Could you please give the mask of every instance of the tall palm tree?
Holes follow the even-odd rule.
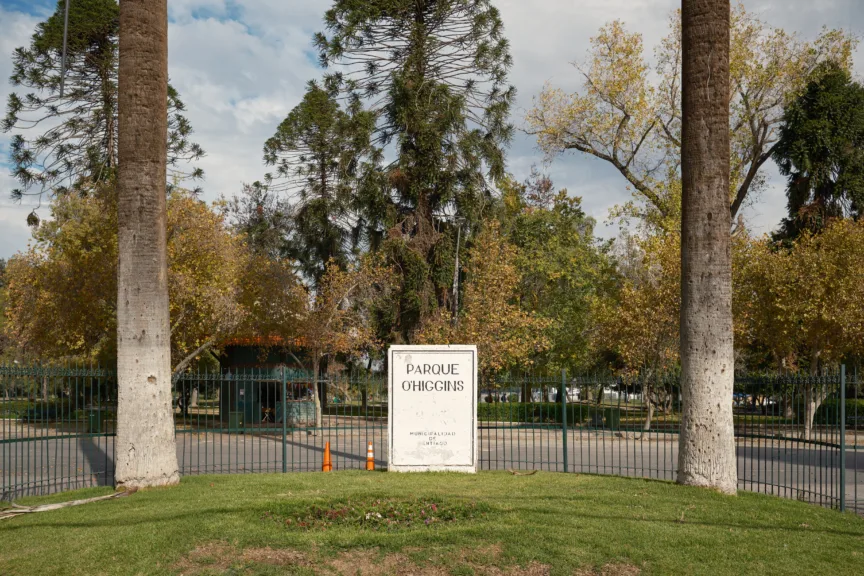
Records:
[[[118,421],[116,441],[116,482],[118,486],[139,487],[176,484],[179,480],[172,407],[166,240],[166,171],[168,71],[167,66],[167,0],[123,0],[120,4],[118,113],[118,182],[119,257],[117,318],[118,326]]]
[[[736,493],[737,480],[732,405],[734,374],[730,238],[731,218],[729,209],[730,171],[729,98],[730,0],[682,0],[683,67],[682,86],[682,227],[681,231],[682,263],[681,309],[682,417],[679,444],[678,483],[711,487],[726,493]]]

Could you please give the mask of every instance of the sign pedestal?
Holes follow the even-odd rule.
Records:
[[[424,471],[452,471],[473,473],[477,471],[477,351],[475,345],[451,345],[447,346],[391,346],[388,352],[389,367],[388,422],[389,471],[401,472]]]

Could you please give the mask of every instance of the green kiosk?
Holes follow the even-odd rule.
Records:
[[[230,432],[241,432],[247,429],[281,425],[284,413],[291,427],[315,422],[315,404],[311,392],[311,372],[299,365],[296,354],[275,346],[264,346],[258,343],[260,338],[227,343],[224,349],[221,360],[224,378],[220,383],[219,398],[220,419]],[[287,398],[283,398],[283,369],[285,373]],[[283,402],[287,404],[283,411]]]

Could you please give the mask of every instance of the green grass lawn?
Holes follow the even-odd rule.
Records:
[[[506,472],[472,475],[340,472],[320,473],[186,477],[178,487],[145,491],[124,498],[0,521],[0,575],[182,574],[187,575],[354,574],[575,574],[579,575],[692,574],[821,574],[864,574],[864,519],[802,503],[746,493],[733,497],[657,481],[540,472],[531,476],[514,476]],[[107,493],[103,488],[24,501],[20,503],[59,501]]]

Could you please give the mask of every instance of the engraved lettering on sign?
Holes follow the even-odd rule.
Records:
[[[390,456],[389,469],[397,471],[433,470],[476,471],[476,346],[394,346],[390,348],[389,399],[388,423]]]

